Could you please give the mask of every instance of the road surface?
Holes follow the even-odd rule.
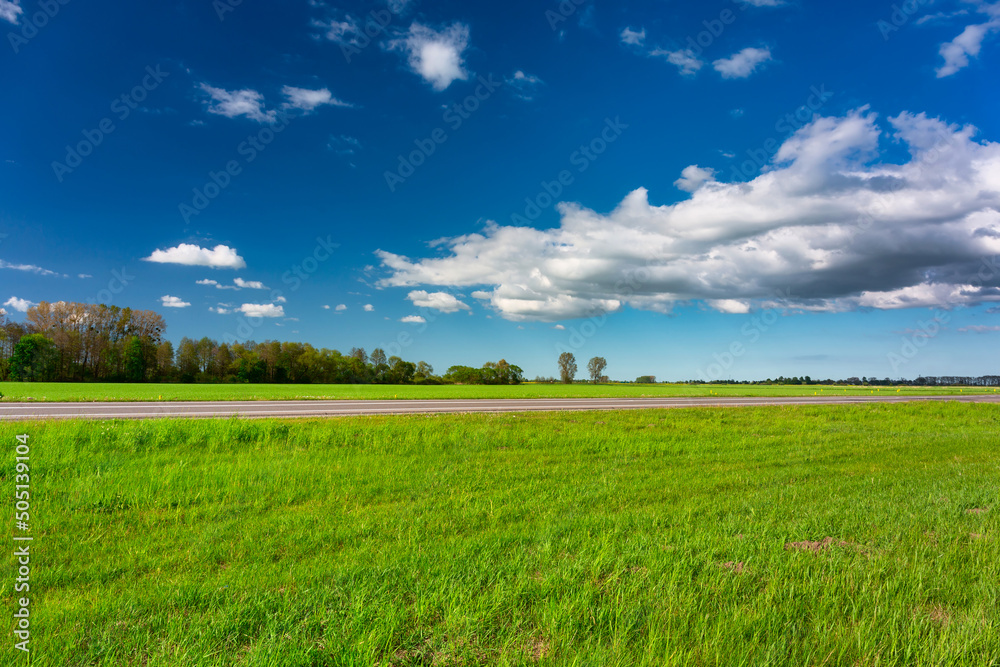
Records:
[[[91,419],[202,418],[249,417],[324,417],[372,415],[458,413],[485,413],[539,411],[618,410],[664,408],[807,405],[875,403],[891,403],[948,400],[966,402],[1000,403],[1000,395],[906,396],[727,397],[694,397],[529,399],[429,400],[322,400],[288,401],[176,402],[0,403],[0,421],[80,418]]]

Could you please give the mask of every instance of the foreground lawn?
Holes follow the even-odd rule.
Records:
[[[0,382],[0,393],[5,401],[185,401],[344,399],[462,399],[537,398],[597,398],[683,396],[724,396],[735,397],[758,396],[865,395],[877,394],[933,395],[998,393],[994,388],[871,387],[712,385],[658,384],[654,385],[614,384],[593,385],[587,384],[525,384],[517,386],[480,386],[450,385],[432,386],[366,385],[333,385],[143,384],[97,383],[36,383]]]
[[[5,459],[0,482],[12,499],[15,434],[30,434],[33,530],[31,588],[33,665],[260,666],[386,665],[1000,665],[998,510],[1000,475],[1000,409],[991,405],[937,403],[822,407],[564,413],[301,420],[0,423]],[[13,548],[10,541],[1,558],[4,609],[15,609]],[[2,665],[26,664],[8,630],[0,655]]]

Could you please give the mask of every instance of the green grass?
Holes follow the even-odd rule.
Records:
[[[938,403],[818,407],[351,418],[334,420],[196,420],[0,423],[0,440],[6,453],[0,487],[12,498],[14,435],[30,435],[33,503],[32,617],[34,665],[262,666],[383,665],[957,665],[1000,665],[1000,561],[997,557],[1000,410],[994,405]],[[12,541],[1,556],[4,609],[14,610]],[[0,665],[25,664],[7,631]],[[816,553],[786,544],[834,540]]]
[[[995,389],[973,388],[892,387],[873,388],[859,387],[717,385],[658,384],[654,385],[616,384],[597,385],[527,384],[515,386],[472,386],[454,385],[422,386],[372,385],[160,384],[72,383],[34,383],[0,382],[0,393],[5,401],[146,401],[356,399],[467,399],[587,397],[602,398],[658,396],[784,396],[897,394],[912,395],[932,395],[997,393]]]

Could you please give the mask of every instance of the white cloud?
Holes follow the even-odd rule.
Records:
[[[319,106],[330,105],[344,107],[352,107],[353,105],[333,97],[331,91],[326,88],[316,90],[312,90],[288,86],[284,86],[281,93],[289,99],[283,107],[298,109],[309,113]]]
[[[634,190],[610,213],[602,214],[571,203],[560,203],[561,223],[551,230],[489,224],[483,231],[441,241],[443,256],[414,260],[382,250],[376,252],[389,273],[378,285],[416,288],[426,286],[474,289],[473,298],[489,297],[489,305],[507,320],[557,321],[619,310],[622,306],[668,313],[676,306],[701,302],[726,313],[765,307],[833,311],[867,308],[949,307],[1000,301],[1000,221],[1000,143],[974,141],[975,127],[951,125],[923,114],[901,113],[882,127],[866,106],[842,117],[819,117],[788,138],[760,175],[747,182],[706,182],[687,198],[672,205],[651,206],[645,189]],[[895,164],[878,152],[882,136],[908,148],[909,156]]]
[[[262,282],[256,281],[247,281],[237,277],[234,280],[235,285],[240,288],[251,289],[255,289],[259,290],[268,289]]]
[[[19,5],[19,0],[0,0],[0,18],[16,25],[18,22],[18,17],[24,11]]]
[[[625,27],[620,34],[620,41],[625,44],[639,46],[643,45],[646,37],[646,33],[644,27],[637,31],[632,29],[629,27]]]
[[[942,44],[939,51],[945,63],[936,70],[937,78],[943,78],[954,74],[969,65],[969,57],[978,57],[983,42],[990,33],[1000,30],[1000,18],[996,18],[986,23],[968,26],[956,37],[952,41]]]
[[[88,274],[84,274],[82,273],[77,276],[80,279],[88,279],[93,278],[93,276]]]
[[[12,264],[0,259],[0,269],[6,269],[15,270],[33,273],[38,275],[47,276],[66,277],[65,275],[35,265],[27,264]]]
[[[247,267],[244,259],[238,255],[236,250],[224,245],[218,245],[211,249],[202,248],[196,245],[183,243],[175,247],[164,250],[157,249],[150,256],[142,260],[157,263],[176,264],[192,266],[205,266],[215,268],[222,268],[241,269]]]
[[[328,309],[332,308],[328,305],[321,305],[322,309],[326,310],[330,310]]]
[[[347,310],[347,306],[344,304],[340,304],[334,309],[338,312],[341,312]]]
[[[735,314],[742,314],[749,313],[751,309],[749,302],[732,299],[720,299],[718,300],[710,300],[707,302],[710,307],[719,312]]]
[[[553,329],[558,330],[565,330],[565,326],[560,324],[558,324],[554,326]]]
[[[18,312],[26,312],[31,306],[35,305],[34,302],[12,296],[3,305],[9,307]]]
[[[785,0],[738,0],[741,4],[758,7],[775,7],[785,5]]]
[[[400,322],[407,323],[412,323],[419,324],[426,323],[426,319],[424,317],[417,315],[410,315],[412,316],[407,316],[400,319]]]
[[[405,52],[408,56],[408,62],[412,70],[430,83],[435,90],[442,91],[446,89],[456,80],[466,80],[469,76],[464,67],[463,53],[468,46],[469,40],[469,27],[461,23],[454,23],[450,27],[437,31],[418,23],[414,22],[405,36],[390,42],[387,48]]]
[[[996,332],[1000,332],[1000,326],[973,325],[971,326],[962,327],[956,330],[961,333],[975,333],[979,334]]]
[[[760,48],[748,47],[729,57],[713,61],[713,67],[726,79],[746,78],[755,72],[759,65],[772,59],[769,48]]]
[[[181,298],[169,295],[161,296],[161,306],[169,308],[183,308],[190,307],[191,303],[183,301]]]
[[[654,49],[649,55],[656,57],[663,57],[670,63],[678,67],[680,73],[685,76],[691,76],[695,74],[700,70],[704,63],[691,49],[686,49],[674,51],[659,49]]]
[[[5,316],[7,315],[7,311],[3,308],[0,308],[0,316]]]
[[[199,87],[211,97],[208,106],[209,113],[220,115],[230,118],[244,116],[262,123],[276,121],[276,111],[264,111],[264,99],[262,94],[252,89],[229,91],[202,83]]]
[[[247,303],[240,306],[238,310],[246,316],[250,317],[273,318],[285,317],[283,306],[272,304],[255,304]]]
[[[208,311],[220,314],[228,314],[232,312],[232,310],[223,306],[217,307],[210,307]]]
[[[541,79],[536,76],[528,74],[518,69],[510,78],[504,79],[507,86],[514,91],[517,96],[524,100],[529,101],[533,99],[538,87],[544,83]]]
[[[415,306],[437,310],[446,313],[452,313],[462,310],[470,310],[469,306],[459,300],[454,296],[446,292],[441,292],[429,293],[423,290],[419,290],[410,292],[407,297]]]
[[[675,181],[674,185],[683,191],[691,193],[695,192],[705,184],[715,182],[714,176],[716,172],[712,169],[702,168],[696,165],[690,165],[683,170],[681,178]]]
[[[371,304],[365,304],[363,308],[365,312],[373,312],[375,309],[373,305]]]

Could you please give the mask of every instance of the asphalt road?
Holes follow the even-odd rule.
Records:
[[[703,407],[810,405],[873,403],[890,403],[951,400],[965,402],[1000,403],[1000,395],[938,396],[875,396],[754,397],[748,398],[698,397],[623,398],[603,399],[406,400],[350,400],[177,402],[0,403],[0,421],[80,418],[89,419],[114,419],[246,417],[329,417],[359,415],[428,414],[445,413],[487,413],[533,411],[622,410],[635,409]]]

